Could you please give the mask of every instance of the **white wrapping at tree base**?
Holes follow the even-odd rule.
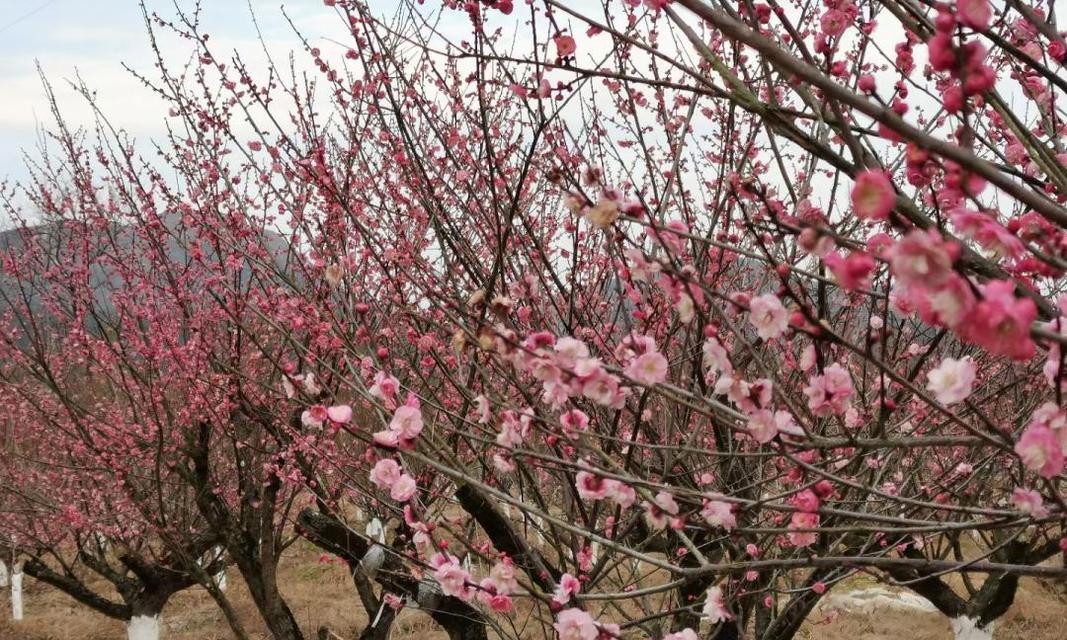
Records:
[[[380,545],[385,543],[385,528],[379,518],[375,517],[371,521],[367,526],[365,530],[366,536],[377,541]]]
[[[127,636],[128,640],[159,640],[160,636],[160,617],[158,614],[153,616],[143,615],[134,616],[127,624]]]
[[[978,627],[978,619],[973,619],[964,615],[952,620],[952,627],[955,640],[992,640],[994,631],[994,622],[984,627]]]
[[[223,592],[227,591],[227,578],[225,570],[225,564],[221,562],[225,551],[222,547],[217,545],[213,549],[216,561],[220,562],[220,570],[215,574],[214,579],[216,585],[219,590]]]
[[[23,604],[22,589],[23,577],[22,568],[20,563],[16,563],[10,576],[11,592],[12,619],[20,622],[23,618]]]

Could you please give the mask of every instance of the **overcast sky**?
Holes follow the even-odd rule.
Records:
[[[151,52],[137,0],[0,0],[0,177],[24,178],[22,150],[34,151],[37,125],[51,126],[53,122],[35,65],[36,60],[57,90],[59,104],[68,119],[80,125],[90,121],[82,99],[67,88],[66,81],[79,73],[89,87],[96,90],[103,110],[113,122],[141,138],[160,134],[167,108],[122,67],[123,61],[153,77]],[[331,45],[327,38],[344,39],[343,20],[317,0],[205,0],[201,23],[220,53],[230,53],[234,48],[253,57],[262,54],[250,13],[253,9],[269,48],[278,55],[298,47],[300,43],[282,14],[282,5],[299,28],[324,48]],[[165,53],[172,62],[184,60],[189,48],[176,42],[165,42]],[[173,0],[145,0],[149,9],[173,16]],[[192,6],[191,0],[177,0],[183,6]]]

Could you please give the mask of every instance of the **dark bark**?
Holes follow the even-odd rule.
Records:
[[[363,606],[369,617],[368,626],[359,634],[359,640],[388,640],[391,628],[396,616],[396,611],[390,607],[383,605],[385,591],[382,598],[377,597],[374,592],[373,585],[361,567],[349,565],[355,586]]]
[[[415,600],[446,632],[451,640],[487,640],[486,621],[481,612],[458,598],[428,593],[425,583],[421,584],[409,573],[401,560],[393,553],[387,551],[384,561],[374,574],[374,579],[387,591],[406,595]],[[358,565],[375,544],[365,537],[347,527],[341,521],[310,509],[304,509],[297,518],[297,532],[318,547],[343,559],[351,566]]]
[[[984,628],[1008,611],[1014,600],[1019,580],[1017,575],[1004,575],[994,576],[990,575],[977,594],[972,598],[967,607],[967,616],[977,619],[979,628]]]
[[[251,597],[275,640],[303,640],[303,635],[293,614],[277,589],[276,574],[277,563],[273,558],[267,559],[258,558],[256,551],[251,549],[234,552],[234,547],[246,545],[236,545],[227,547],[247,586]]]
[[[921,573],[917,570],[907,569],[891,569],[887,572],[897,581],[907,583],[909,589],[929,600],[940,612],[951,618],[956,618],[964,612],[966,602],[955,593],[940,577],[933,575],[923,578]]]
[[[389,640],[392,625],[395,620],[397,612],[389,606],[385,606],[381,611],[380,615],[377,613],[380,609],[368,610],[370,617],[368,624],[358,636],[358,640]]]
[[[553,591],[562,574],[558,569],[550,565],[539,552],[528,544],[524,537],[517,533],[509,520],[505,518],[485,495],[470,485],[463,485],[457,489],[455,496],[464,510],[476,520],[496,549],[507,554],[516,566],[522,569],[532,581],[545,591]]]
[[[23,572],[37,579],[58,589],[79,602],[104,615],[114,619],[127,620],[131,617],[131,608],[129,604],[114,602],[95,593],[87,587],[77,578],[61,574],[53,570],[35,558],[28,558],[23,565]]]
[[[248,446],[238,450],[238,485],[242,502],[237,510],[232,510],[213,490],[209,453],[211,445],[212,425],[202,421],[190,443],[190,458],[193,465],[188,477],[197,490],[196,501],[198,509],[224,546],[244,579],[250,595],[274,640],[303,640],[303,635],[295,618],[278,589],[276,576],[279,548],[275,543],[274,515],[278,500],[279,483],[273,475],[264,482],[250,471],[258,467]],[[233,415],[234,427],[245,437],[257,427],[247,416]]]
[[[710,640],[741,640],[742,636],[739,630],[737,622],[732,621],[728,621],[719,625],[719,627],[714,631],[710,637]]]

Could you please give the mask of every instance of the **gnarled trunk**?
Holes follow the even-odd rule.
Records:
[[[271,558],[257,561],[243,553],[234,553],[231,547],[231,554],[247,585],[249,592],[274,640],[303,640],[303,635],[294,616],[277,588],[276,575],[276,564]]]

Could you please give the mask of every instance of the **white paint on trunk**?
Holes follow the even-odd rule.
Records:
[[[128,640],[159,640],[160,636],[160,617],[158,614],[154,616],[142,615],[135,616],[127,622],[127,636]]]
[[[385,544],[385,528],[381,521],[376,516],[367,526],[364,533],[369,537],[377,540],[379,544]]]
[[[951,621],[955,640],[992,640],[993,636],[995,623],[991,623],[987,626],[983,628],[978,626],[978,620],[970,618],[964,615],[954,619]]]
[[[370,625],[371,628],[376,628],[380,620],[386,606],[384,597],[381,602],[380,606],[375,617],[373,621]]]
[[[213,549],[214,557],[216,561],[220,562],[220,570],[215,574],[214,579],[216,585],[219,590],[223,592],[227,591],[227,578],[225,570],[225,564],[222,562],[224,554],[224,548],[220,545],[216,545]]]
[[[367,576],[372,580],[376,575],[378,570],[385,564],[386,554],[385,548],[379,545],[373,545],[367,552],[360,561],[359,565]]]
[[[0,559],[0,588],[7,587],[9,583],[8,572],[7,565]]]
[[[22,590],[23,574],[20,566],[16,564],[11,575],[11,595],[12,617],[14,621],[21,621],[23,618],[23,597]]]
[[[536,532],[538,544],[539,546],[543,546],[547,543],[543,531],[543,525],[544,527],[543,519],[535,515],[533,518],[533,522]]]

